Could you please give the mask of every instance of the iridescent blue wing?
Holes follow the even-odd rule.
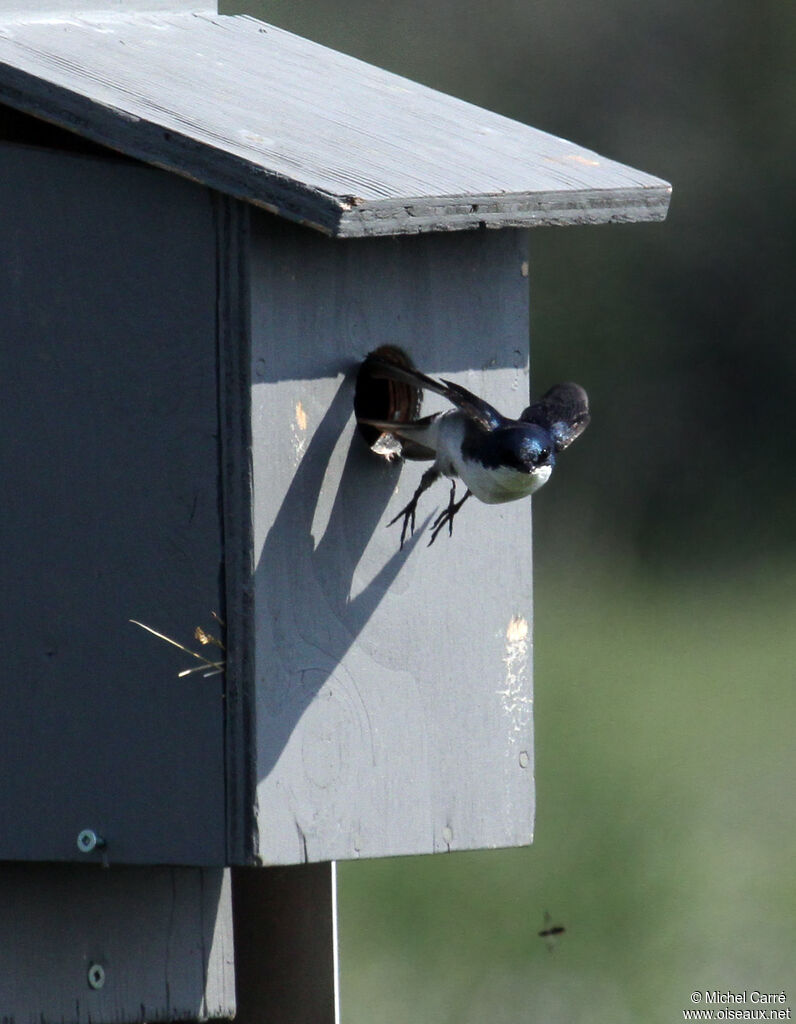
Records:
[[[540,400],[526,408],[519,420],[540,426],[548,431],[554,442],[556,451],[561,451],[570,445],[588,426],[590,418],[587,392],[577,384],[570,382],[553,386]]]
[[[436,380],[412,368],[395,365],[389,362],[369,357],[368,364],[370,375],[376,378],[392,379],[419,388],[432,391],[443,396],[464,412],[484,430],[491,431],[508,422],[494,407],[464,387],[448,380]]]

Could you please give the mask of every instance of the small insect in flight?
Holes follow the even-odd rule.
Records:
[[[544,912],[544,928],[538,932],[539,937],[544,938],[548,946],[549,951],[552,952],[556,943],[557,937],[565,933],[566,929],[563,925],[553,925],[552,918],[548,911]]]

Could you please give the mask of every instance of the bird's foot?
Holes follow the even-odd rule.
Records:
[[[410,532],[410,537],[414,533],[415,525],[417,501],[421,492],[417,491],[410,502],[386,525],[389,527],[396,523],[399,519],[403,518],[403,522],[400,540],[400,547],[402,550],[408,529]]]
[[[452,536],[452,527],[454,517],[471,494],[470,489],[466,490],[464,495],[457,503],[455,500],[455,481],[452,480],[448,506],[435,520],[432,526],[432,531],[428,546],[432,545],[440,532],[447,523],[448,526],[449,536]]]
[[[402,550],[408,529],[410,534],[414,533],[417,503],[420,496],[437,478],[439,474],[435,467],[431,467],[423,473],[419,485],[410,501],[386,526],[391,526],[399,520],[403,519],[400,544]]]

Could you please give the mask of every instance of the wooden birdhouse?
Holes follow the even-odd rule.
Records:
[[[663,219],[671,190],[665,182],[247,17],[224,17],[196,2],[0,2],[0,301],[2,305],[2,663],[0,685],[6,727],[0,754],[0,917],[0,1016],[9,1021],[126,1021],[231,1015],[235,1008],[230,867],[234,868],[239,1007],[314,1006],[312,1020],[330,1019],[334,1007],[333,860],[527,844],[534,828],[530,502],[466,506],[453,533],[428,548],[425,512],[402,551],[388,522],[414,492],[419,469],[375,456],[356,429],[352,406],[357,368],[368,353],[385,345],[404,351],[421,370],[457,381],[515,416],[528,402],[528,227]],[[208,666],[130,620],[201,653]],[[303,984],[308,963],[317,985]]]

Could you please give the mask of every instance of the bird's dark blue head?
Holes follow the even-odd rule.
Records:
[[[553,440],[548,431],[538,425],[518,423],[487,433],[480,432],[478,451],[471,454],[487,468],[507,467],[525,473],[532,473],[544,466],[552,468],[555,463],[555,448]]]
[[[545,428],[530,424],[508,428],[505,432],[504,447],[505,455],[504,464],[510,465],[525,472],[531,473],[543,466],[553,467],[555,463],[555,446],[552,438]]]

